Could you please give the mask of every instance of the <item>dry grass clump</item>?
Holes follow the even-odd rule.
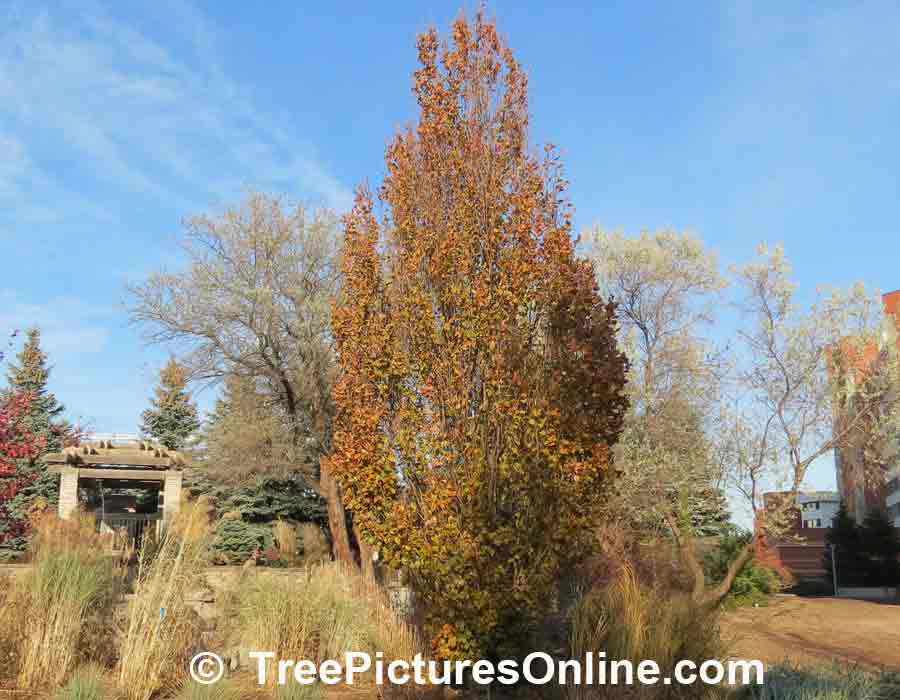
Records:
[[[630,660],[636,669],[640,661],[647,659],[657,662],[662,676],[672,676],[676,663],[682,660],[692,660],[699,664],[709,659],[723,658],[724,652],[720,638],[716,611],[698,608],[685,593],[640,582],[630,564],[626,563],[609,583],[582,596],[572,610],[569,646],[570,659],[584,659],[586,652],[605,652],[607,660]],[[635,684],[631,686],[567,686],[566,691],[568,698],[583,700],[613,697],[618,699],[707,698],[719,697],[724,689],[694,686],[662,685],[646,686]]]
[[[0,680],[6,680],[15,676],[17,665],[17,637],[15,633],[19,624],[15,618],[16,612],[13,600],[14,584],[11,576],[0,575]]]
[[[365,601],[368,612],[376,630],[376,650],[384,652],[385,658],[396,659],[412,659],[417,654],[422,654],[423,658],[428,658],[427,645],[417,629],[405,618],[398,614],[392,606],[387,592],[373,579],[360,574],[356,569],[347,573],[353,593],[356,597]]]
[[[103,700],[106,695],[105,691],[104,672],[102,667],[92,664],[78,668],[66,684],[54,696],[54,700]]]
[[[33,520],[34,534],[30,543],[30,549],[35,558],[39,558],[42,552],[56,552],[63,551],[89,558],[96,556],[97,552],[107,549],[111,541],[110,535],[99,534],[94,514],[79,511],[71,518],[61,519],[55,513],[49,512]]]
[[[239,592],[237,617],[242,644],[250,648],[273,651],[276,658],[307,658],[317,664],[327,659],[343,660],[346,651],[383,652],[386,658],[410,658],[423,651],[423,646],[414,630],[394,613],[383,593],[374,582],[367,581],[359,574],[337,563],[306,567],[301,571],[282,574],[265,574],[260,572],[244,581]]]
[[[312,523],[304,523],[299,526],[300,537],[303,547],[304,559],[304,563],[308,565],[319,564],[327,562],[331,560],[331,548],[326,536],[320,527]]]
[[[229,679],[224,679],[214,684],[205,685],[190,681],[186,682],[172,700],[240,700],[251,695],[234,684]]]
[[[299,572],[285,575],[256,575],[243,582],[239,597],[239,619],[244,643],[252,648],[275,652],[275,658],[307,658],[317,663],[327,659],[341,658],[345,650],[374,650],[375,630],[364,601],[354,596],[349,579],[337,564],[307,568]]]
[[[296,527],[282,520],[278,520],[273,527],[273,532],[279,553],[279,558],[289,566],[295,566],[297,561],[297,553],[298,539]]]
[[[202,583],[202,570],[208,559],[211,530],[208,503],[202,499],[183,506],[181,513],[163,534],[158,542],[146,542],[139,556],[134,596],[129,605],[116,673],[118,686],[127,700],[147,700],[160,692],[175,691],[180,687],[192,654],[202,641],[202,627],[200,619],[187,603],[187,595]]]
[[[93,516],[82,515],[64,521],[51,514],[35,522],[34,558],[33,569],[13,585],[4,606],[8,619],[4,643],[0,644],[11,657],[10,664],[14,665],[17,685],[25,690],[45,686],[58,687],[78,664],[91,661],[108,661],[112,653],[107,630],[122,583],[122,573],[105,550],[105,539],[96,533]]]
[[[274,696],[276,700],[320,700],[324,694],[321,685],[317,684],[307,685],[302,685],[295,683],[289,683],[276,689]]]

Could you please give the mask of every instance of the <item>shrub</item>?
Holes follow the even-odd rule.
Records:
[[[829,597],[834,595],[834,586],[829,580],[804,578],[799,580],[786,591],[792,594],[805,597]]]
[[[126,700],[147,700],[159,691],[170,691],[180,687],[191,655],[202,639],[201,621],[187,603],[186,596],[202,583],[202,567],[207,563],[209,550],[209,508],[203,498],[186,506],[153,547],[153,559],[148,556],[150,545],[143,547],[139,558],[134,597],[129,605],[117,669],[118,684]]]
[[[105,540],[95,533],[93,517],[81,516],[65,521],[49,514],[36,522],[35,557],[33,570],[14,585],[5,606],[15,611],[15,619],[7,633],[10,638],[5,645],[13,653],[18,686],[31,689],[46,685],[58,687],[80,662],[108,660],[112,650],[103,643],[110,638],[106,631],[121,584],[121,576],[112,559],[105,551]]]
[[[745,700],[893,700],[900,696],[900,675],[876,674],[854,667],[801,668],[788,665],[781,665],[768,669],[763,686],[750,686],[740,696]]]
[[[257,477],[253,482],[235,489],[229,488],[220,500],[220,507],[225,510],[238,510],[242,515],[244,520],[254,523],[265,523],[280,519],[323,524],[327,522],[327,511],[324,500],[309,488],[301,476],[297,475],[289,478],[277,478],[269,476]]]
[[[755,555],[736,576],[729,594],[723,602],[723,606],[730,609],[754,605],[767,605],[767,598],[782,588],[782,580],[778,573],[771,568],[762,564]],[[721,537],[717,546],[704,556],[704,565],[708,580],[715,583],[722,580],[730,563],[738,553],[750,540],[752,533],[733,530]]]
[[[233,564],[243,563],[253,556],[255,552],[262,552],[273,548],[274,542],[271,529],[267,526],[248,523],[241,520],[222,520],[217,526],[213,543],[213,547],[215,559],[218,563]]]
[[[733,608],[757,605],[762,606],[768,605],[768,597],[780,590],[781,582],[777,574],[770,569],[755,565],[752,562],[742,570],[735,579],[728,597],[722,603],[727,608]]]
[[[103,669],[95,665],[89,665],[79,668],[75,672],[66,685],[61,688],[54,696],[54,700],[103,700],[104,694],[104,682]]]
[[[657,663],[663,676],[672,676],[677,661],[690,660],[698,663],[723,656],[716,611],[696,607],[687,594],[639,582],[631,564],[625,563],[610,583],[590,591],[577,601],[570,614],[569,658],[582,660],[588,651],[605,652],[608,660],[631,660],[635,667],[641,660],[652,659]],[[645,698],[714,697],[719,689],[707,688],[699,696],[697,688],[670,686],[584,686],[568,685],[565,690],[568,697],[586,700],[609,697],[622,698]]]

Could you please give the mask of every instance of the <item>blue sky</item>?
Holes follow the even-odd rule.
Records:
[[[55,367],[53,387],[72,415],[103,431],[134,431],[166,352],[144,347],[123,310],[124,285],[153,269],[180,264],[172,243],[183,217],[233,203],[248,185],[344,209],[356,182],[381,179],[384,146],[396,128],[414,116],[410,87],[416,33],[434,23],[443,30],[462,7],[458,1],[343,4],[283,2],[29,2],[0,2],[0,329],[40,324]],[[554,142],[563,151],[579,228],[595,222],[629,231],[667,226],[697,232],[730,264],[750,257],[757,241],[784,242],[804,290],[821,283],[844,286],[859,278],[884,291],[900,287],[895,247],[900,223],[898,188],[900,89],[900,6],[891,2],[538,3],[506,1],[487,5],[530,74],[534,140]],[[817,485],[829,485],[826,469],[816,476]]]

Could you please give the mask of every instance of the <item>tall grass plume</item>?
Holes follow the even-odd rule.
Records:
[[[158,542],[147,541],[139,553],[133,598],[129,604],[116,673],[118,686],[126,700],[145,700],[164,692],[174,692],[181,686],[190,656],[203,640],[203,629],[200,619],[187,602],[188,595],[202,583],[202,569],[208,561],[211,530],[208,503],[202,498],[196,502],[185,504],[177,518],[165,529]]]
[[[33,569],[13,585],[5,605],[16,617],[7,624],[15,624],[7,633],[14,638],[3,645],[11,649],[15,664],[17,685],[26,690],[43,686],[58,687],[77,665],[91,661],[106,661],[110,656],[108,627],[112,619],[116,600],[121,590],[122,572],[109,554],[105,537],[97,533],[93,516],[81,514],[67,521],[49,513],[35,523]]]

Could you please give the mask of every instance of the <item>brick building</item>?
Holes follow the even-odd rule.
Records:
[[[894,526],[900,528],[900,457],[892,464],[877,465],[886,471],[885,477],[881,483],[864,482],[855,476],[848,466],[852,461],[862,458],[849,449],[835,449],[835,460],[836,478],[840,497],[845,503],[850,514],[858,523],[862,523],[868,512],[874,509],[883,509],[894,522]],[[885,325],[882,341],[900,343],[900,289],[883,295],[883,302],[886,313]]]

